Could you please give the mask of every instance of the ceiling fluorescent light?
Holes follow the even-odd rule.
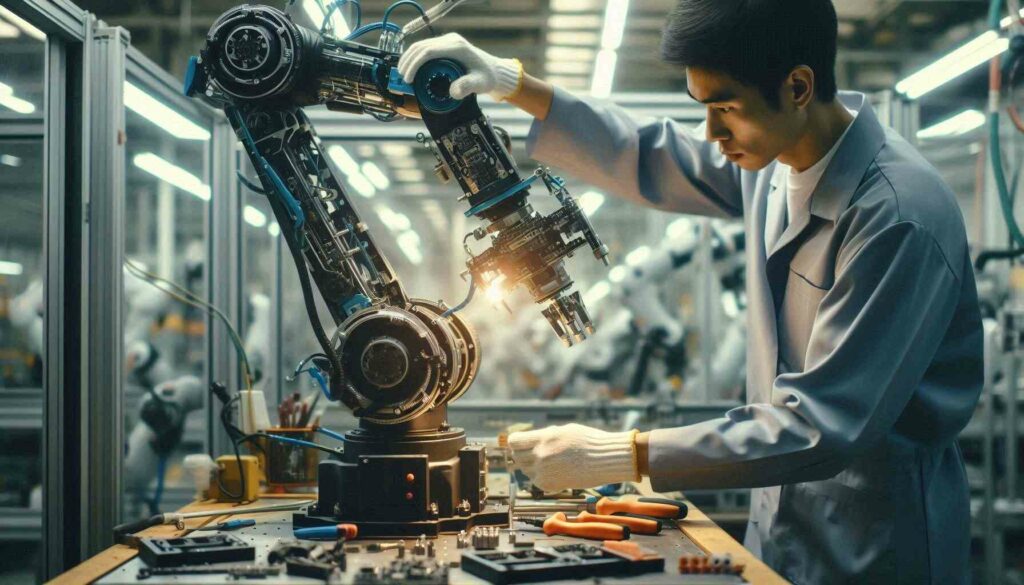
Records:
[[[0,39],[10,39],[17,38],[21,35],[21,31],[13,25],[3,20],[0,20]]]
[[[629,4],[628,0],[609,0],[606,8],[602,33],[601,47],[604,49],[617,50],[621,45],[625,27]]]
[[[601,5],[601,0],[551,0],[551,10],[554,12],[583,12],[600,9]]]
[[[595,57],[595,50],[588,48],[582,48],[555,46],[549,46],[545,52],[546,59],[550,61],[592,61]]]
[[[591,73],[592,69],[591,63],[587,61],[548,61],[545,66],[546,72],[550,74],[574,74],[585,75]]]
[[[376,189],[372,183],[365,176],[360,173],[347,174],[347,182],[358,194],[365,198],[372,198],[376,193]]]
[[[273,237],[278,237],[281,232],[279,224],[273,221],[268,227],[268,233]]]
[[[591,29],[596,30],[602,28],[602,18],[598,15],[580,15],[554,14],[549,17],[548,22],[549,29],[558,30],[584,30]]]
[[[125,106],[168,133],[180,139],[209,141],[211,137],[210,132],[196,124],[130,82],[124,82],[124,102]]]
[[[400,248],[412,264],[417,265],[421,264],[423,260],[423,256],[420,247],[421,241],[417,233],[411,230],[406,230],[397,236],[396,240]]]
[[[0,275],[8,275],[15,276],[23,274],[23,265],[17,262],[5,261],[0,261]]]
[[[416,160],[413,158],[388,158],[388,165],[393,168],[398,169],[414,169],[418,167]]]
[[[601,98],[606,98],[610,96],[614,81],[617,58],[616,51],[605,49],[599,52],[595,64],[595,68],[591,88],[591,93],[594,97]]]
[[[328,148],[328,154],[338,166],[341,171],[347,175],[360,174],[360,166],[342,146],[338,145],[333,145]]]
[[[595,191],[588,191],[579,197],[579,206],[587,217],[591,217],[602,206],[606,199],[604,195]]]
[[[922,139],[927,139],[941,137],[953,137],[962,135],[972,131],[984,125],[986,121],[986,115],[978,110],[968,110],[959,113],[930,127],[920,130],[917,134],[917,138]]]
[[[46,35],[42,31],[8,9],[0,5],[0,16],[12,23],[27,35],[37,40],[42,41],[46,40]]]
[[[994,31],[988,31],[896,84],[896,90],[911,99],[916,99],[1003,53],[1008,49],[1009,40],[1001,37]]]
[[[243,219],[250,225],[256,228],[263,228],[267,223],[267,219],[266,215],[256,208],[248,205],[243,208]]]
[[[390,181],[381,169],[372,161],[368,161],[362,164],[362,173],[377,189],[384,190],[390,186]]]
[[[20,114],[31,114],[36,110],[35,105],[23,99],[14,96],[14,91],[12,87],[0,82],[0,104]]]
[[[621,282],[626,278],[628,271],[627,267],[619,265],[615,267],[610,270],[608,275],[609,281],[613,283],[617,283]]]
[[[579,31],[549,31],[547,34],[547,42],[552,45],[577,46],[594,47],[600,42],[600,36],[597,32]]]
[[[424,181],[425,175],[420,169],[403,169],[395,171],[395,175],[398,180],[404,182],[415,183]]]
[[[407,157],[413,155],[413,150],[411,146],[403,144],[394,144],[386,143],[379,146],[381,153],[389,157]]]
[[[133,157],[133,164],[137,167],[170,184],[196,196],[205,201],[209,201],[211,197],[210,187],[202,182],[198,177],[152,153],[143,153]]]
[[[607,281],[601,281],[597,283],[583,295],[583,299],[586,306],[591,307],[595,306],[600,301],[606,297],[611,293],[611,284]]]
[[[8,154],[2,154],[0,157],[0,164],[7,166],[16,167],[20,167],[22,163],[22,159],[20,157]]]

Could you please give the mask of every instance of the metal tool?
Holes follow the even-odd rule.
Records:
[[[549,536],[561,535],[600,541],[611,540],[615,541],[629,539],[631,532],[629,527],[605,522],[570,522],[563,512],[557,512],[547,519],[527,518],[517,518],[516,520],[530,525],[542,528],[545,534]]]
[[[164,513],[155,515],[148,518],[115,526],[113,530],[115,541],[120,542],[124,536],[135,533],[154,526],[173,524],[180,530],[185,530],[184,520],[197,518],[280,511],[299,509],[315,502],[315,500],[302,500],[304,501],[269,506],[233,508],[211,511],[180,513]]]
[[[238,565],[234,566],[211,566],[189,567],[140,567],[136,577],[140,581],[151,577],[189,575],[206,575],[225,574],[234,579],[252,578],[259,579],[280,575],[280,567],[264,567],[248,565]]]
[[[682,501],[659,498],[620,499],[616,500],[604,497],[599,499],[584,502],[566,503],[517,505],[515,511],[516,515],[523,515],[558,512],[567,512],[584,511],[599,515],[630,514],[654,518],[669,519],[684,519],[688,511],[687,505]]]
[[[227,531],[236,530],[245,527],[254,526],[257,522],[253,519],[235,519],[211,525],[198,528],[195,531]]]

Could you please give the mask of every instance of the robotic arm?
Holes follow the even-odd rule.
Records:
[[[543,314],[562,340],[571,345],[593,331],[590,317],[564,266],[564,259],[585,245],[606,264],[607,250],[561,180],[542,168],[524,179],[497,129],[481,111],[474,95],[459,101],[447,94],[451,83],[465,72],[458,63],[441,59],[424,65],[411,86],[396,71],[403,38],[399,27],[385,24],[378,48],[325,35],[296,24],[286,13],[269,6],[243,5],[225,12],[212,27],[200,57],[191,60],[185,92],[223,108],[253,164],[297,265],[311,324],[331,364],[331,394],[368,422],[385,425],[406,422],[463,394],[474,378],[478,361],[475,337],[455,311],[440,304],[410,298],[354,208],[302,107],[323,104],[333,111],[370,115],[384,122],[399,118],[400,112],[419,111],[430,135],[418,137],[437,156],[439,173],[456,180],[470,209],[465,213],[484,222],[466,238],[490,239],[490,248],[469,257],[467,267],[472,289],[482,286],[526,287],[537,303],[547,303]],[[561,205],[556,212],[543,217],[527,202],[531,187],[539,181]],[[337,329],[328,337],[315,311],[309,274],[328,306]]]

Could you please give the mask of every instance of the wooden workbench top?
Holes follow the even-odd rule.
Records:
[[[787,582],[775,573],[717,525],[695,506],[690,505],[687,518],[680,523],[681,530],[691,541],[708,554],[731,554],[735,564],[745,565],[744,577],[752,584],[783,584]],[[49,582],[55,584],[75,584],[90,583],[113,571],[136,556],[137,550],[124,545],[114,545]],[[173,525],[156,526],[138,534],[141,536],[171,538],[185,535],[191,530],[227,519],[224,515],[186,520],[186,529],[180,531]],[[238,504],[207,502],[197,502],[183,508],[179,512],[210,511],[237,508]],[[241,507],[253,507],[282,503],[279,498],[267,498]],[[259,517],[259,514],[233,516],[230,518]],[[677,559],[666,558],[666,563],[675,563]],[[310,497],[304,494],[303,499]]]

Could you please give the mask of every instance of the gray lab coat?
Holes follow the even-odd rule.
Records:
[[[933,168],[895,132],[882,128],[863,94],[843,93],[840,99],[858,115],[806,207],[786,213],[785,176],[776,162],[760,172],[746,172],[727,161],[703,135],[666,120],[636,120],[614,105],[585,101],[558,89],[549,116],[532,126],[527,149],[533,157],[628,200],[665,211],[743,218],[747,232],[748,340],[747,405],[704,423],[652,432],[649,459],[652,483],[657,490],[754,487],[745,545],[786,578],[798,583],[955,583],[969,581],[969,493],[956,436],[972,416],[982,384],[982,328],[963,220],[956,200]]]

